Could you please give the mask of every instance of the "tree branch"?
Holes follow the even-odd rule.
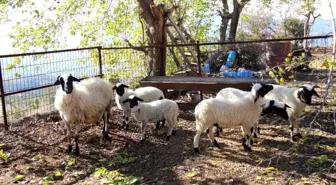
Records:
[[[128,39],[123,39],[131,48],[135,50],[144,52],[147,56],[148,52],[146,48],[137,47],[130,43]]]

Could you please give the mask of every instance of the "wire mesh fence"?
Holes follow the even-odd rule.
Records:
[[[0,57],[3,88],[5,96],[5,106],[2,106],[1,115],[2,121],[4,120],[3,113],[5,108],[8,122],[12,122],[18,119],[38,113],[44,113],[54,110],[53,104],[56,87],[51,85],[55,82],[58,75],[65,73],[70,73],[74,76],[82,78],[96,76],[101,74],[98,59],[98,48],[89,48],[90,49],[67,50],[63,51],[39,53],[19,55],[3,56]]]
[[[70,73],[77,77],[82,78],[102,75],[112,83],[121,82],[134,87],[138,86],[140,80],[149,75],[150,66],[153,62],[150,56],[153,46],[131,47],[124,45],[119,45],[118,47],[106,48],[97,47],[25,54],[0,56],[1,73],[3,88],[2,97],[5,103],[0,113],[1,121],[4,122],[4,112],[6,112],[8,122],[13,122],[21,118],[39,113],[49,112],[54,110],[53,104],[56,87],[52,85],[59,74]],[[238,78],[242,77],[253,78],[275,78],[286,86],[297,87],[304,84],[311,84],[320,86],[319,94],[324,95],[326,88],[328,70],[331,60],[331,48],[332,38],[328,37],[307,39],[311,53],[307,53],[299,47],[302,40],[281,39],[274,41],[255,41],[222,43],[180,44],[168,44],[166,48],[166,75],[190,75],[192,69],[197,72],[201,63],[201,69],[206,72],[207,76],[219,76],[225,78]],[[325,110],[331,114],[334,102],[335,92],[332,86]],[[233,75],[243,71],[251,72],[246,76]],[[235,57],[230,56],[235,53]],[[294,63],[298,65],[292,67]],[[227,64],[230,59],[230,65]]]

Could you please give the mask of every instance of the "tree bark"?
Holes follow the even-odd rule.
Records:
[[[309,25],[311,15],[311,11],[309,11],[305,16],[307,17],[306,21],[304,25],[304,37],[310,36],[309,35],[309,30],[310,32]],[[303,47],[306,52],[308,49],[308,44],[306,39],[304,39],[303,43]]]
[[[231,14],[231,22],[230,26],[229,39],[230,41],[234,41],[236,37],[236,34],[239,20],[241,12],[245,5],[245,4],[249,2],[251,0],[241,0],[241,2],[238,2],[238,0],[233,0],[233,12]]]
[[[164,10],[162,6],[156,6],[153,0],[138,0],[139,5],[140,9],[140,13],[141,17],[145,20],[145,24],[146,34],[148,38],[148,44],[157,46],[165,44],[166,37],[164,28],[165,28]],[[161,76],[164,75],[165,65],[164,57],[165,53],[165,49],[158,47],[153,48],[149,48],[149,55],[150,59],[149,64],[149,75]]]
[[[219,13],[221,17],[220,34],[220,42],[222,42],[226,40],[226,36],[228,24],[231,17],[231,14],[229,13],[228,2],[227,0],[222,0],[223,7],[222,12],[219,12]]]

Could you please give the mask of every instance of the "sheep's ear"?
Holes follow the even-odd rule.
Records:
[[[123,101],[122,102],[122,103],[126,103],[130,101],[131,100],[127,99]]]
[[[317,88],[321,88],[317,85],[314,85],[313,88],[313,89]]]
[[[73,79],[73,81],[80,82],[80,79],[76,78],[77,77],[72,77]]]
[[[115,86],[111,89],[116,90],[118,88]]]
[[[140,98],[137,97],[136,99],[139,101],[142,101],[143,103],[144,100]]]
[[[291,108],[289,105],[285,104],[285,108]]]
[[[57,78],[57,79],[54,83],[54,85],[60,85],[61,83],[62,82],[58,79],[60,79],[60,74]]]
[[[124,84],[120,85],[123,87],[129,88],[130,87]]]

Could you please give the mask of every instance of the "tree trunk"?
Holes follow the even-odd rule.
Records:
[[[249,0],[241,0],[240,4],[238,1],[239,0],[233,0],[233,12],[231,14],[231,22],[230,26],[229,39],[230,41],[234,41],[235,40],[238,24],[241,12],[247,2],[251,1]]]
[[[310,23],[311,12],[309,11],[305,16],[307,17],[306,21],[304,25],[304,37],[310,36],[309,35],[310,30],[309,27],[309,23],[310,25],[309,21]],[[306,52],[308,48],[308,44],[306,39],[304,39],[303,43],[303,47]]]
[[[226,35],[229,19],[230,21],[231,15],[229,12],[228,4],[227,0],[222,0],[223,8],[222,12],[220,12],[221,19],[220,34],[220,42],[224,42],[226,39]]]
[[[160,45],[165,45],[166,37],[164,28],[165,28],[164,10],[162,6],[156,6],[153,0],[138,0],[139,5],[140,9],[140,13],[141,17],[145,20],[146,28],[146,34],[148,38],[148,44],[157,46]],[[162,55],[165,55],[165,49],[157,47],[155,48],[149,48],[149,55],[150,59],[149,64],[150,75],[160,76],[165,75],[165,61],[162,61],[166,58]]]

